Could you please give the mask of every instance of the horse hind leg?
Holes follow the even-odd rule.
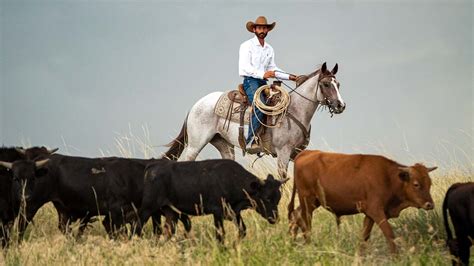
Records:
[[[204,126],[198,122],[196,122],[196,118],[190,114],[188,119],[187,126],[187,144],[183,151],[183,152],[178,161],[194,161],[203,148],[209,143],[216,133],[215,131],[205,128],[209,125]]]
[[[232,145],[223,138],[218,134],[217,134],[211,139],[210,143],[220,152],[222,158],[225,159],[235,160],[235,155],[234,146]]]

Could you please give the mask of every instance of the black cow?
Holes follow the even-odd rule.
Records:
[[[19,202],[14,200],[11,189],[12,189],[13,173],[8,169],[0,166],[0,240],[2,247],[5,247],[9,241],[10,231],[14,220],[18,214],[20,206]],[[28,159],[32,160],[42,156],[48,156],[56,151],[58,149],[50,150],[44,147],[34,147],[26,149],[18,147],[0,147],[0,161],[7,163],[11,163],[15,161]]]
[[[280,186],[288,180],[279,181],[274,179],[270,174],[264,182],[260,180],[233,160],[208,160],[196,162],[182,162],[162,161],[146,166],[142,206],[139,212],[140,221],[146,222],[150,215],[160,209],[165,213],[167,233],[172,235],[175,231],[174,224],[175,214],[170,210],[176,210],[188,215],[198,215],[213,214],[216,228],[216,236],[219,241],[223,241],[224,233],[223,220],[224,218],[233,220],[239,229],[239,236],[244,237],[246,233],[246,228],[241,216],[241,211],[255,206],[257,212],[271,223],[275,223],[278,216],[278,204],[281,197]]]
[[[27,160],[14,162],[10,167],[17,178],[13,185],[13,191],[16,198],[24,198],[26,202],[25,219],[20,221],[20,235],[24,232],[28,223],[32,220],[38,210],[46,203],[51,201],[59,213],[59,227],[63,232],[67,231],[69,223],[80,219],[79,235],[81,234],[94,216],[105,215],[103,225],[111,236],[126,223],[134,224],[134,214],[141,205],[145,165],[158,160],[127,159],[114,157],[104,158],[89,158],[77,157],[55,154],[50,157],[44,169],[39,169],[37,163]],[[160,234],[160,219],[161,213],[158,211],[153,214],[154,231]],[[184,216],[180,218],[187,228],[190,223],[188,217]]]
[[[445,228],[447,233],[447,244],[452,255],[456,257],[456,260],[453,260],[453,265],[469,265],[470,248],[474,240],[474,182],[469,182],[467,183],[456,183],[451,186],[446,193],[442,208]],[[456,239],[453,239],[448,220],[448,215],[447,211],[448,211],[455,231]]]

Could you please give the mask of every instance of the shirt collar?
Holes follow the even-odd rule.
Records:
[[[253,44],[260,47],[265,48],[268,46],[266,41],[264,41],[264,45],[263,47],[261,46],[259,41],[257,37],[258,36],[254,36],[252,39]]]

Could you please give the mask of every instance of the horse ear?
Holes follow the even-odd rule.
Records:
[[[326,62],[324,62],[321,68],[321,73],[325,73],[327,71],[327,67]]]
[[[338,69],[338,65],[336,62],[336,64],[332,70],[331,69],[331,74],[334,75],[337,73]]]

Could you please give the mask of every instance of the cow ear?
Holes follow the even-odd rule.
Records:
[[[261,183],[257,181],[253,181],[250,185],[251,189],[255,191],[260,189],[262,185],[261,184]]]
[[[279,181],[282,186],[284,184],[289,180],[288,176],[287,178],[280,180]]]
[[[410,179],[409,168],[407,167],[399,167],[399,176],[401,180],[406,182],[407,181]]]
[[[269,174],[268,175],[266,181],[274,181],[275,179],[273,175]]]

